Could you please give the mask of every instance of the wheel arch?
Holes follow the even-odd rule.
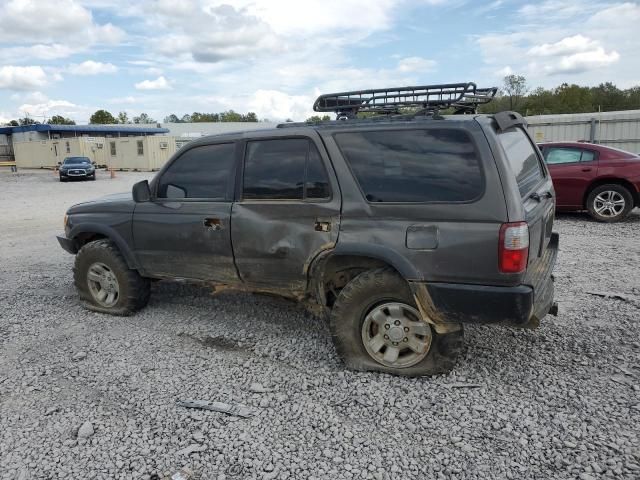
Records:
[[[406,280],[419,280],[423,277],[408,260],[397,252],[384,246],[367,244],[355,244],[339,244],[336,248],[322,252],[313,261],[309,270],[311,292],[319,304],[325,306],[331,306],[335,297],[336,289],[340,289],[356,275],[363,271],[375,268],[386,267],[392,269],[400,276]]]
[[[588,208],[587,203],[587,199],[593,190],[603,185],[612,184],[622,186],[628,190],[632,196],[634,202],[634,206],[640,206],[640,194],[632,183],[623,178],[615,177],[605,177],[603,178],[598,178],[591,183],[585,191],[583,198],[582,204],[584,208]]]
[[[75,242],[78,250],[85,244],[98,239],[108,239],[115,243],[115,244],[124,257],[129,268],[134,269],[139,269],[138,264],[132,251],[127,243],[117,231],[109,226],[105,225],[89,223],[74,226],[67,236]]]

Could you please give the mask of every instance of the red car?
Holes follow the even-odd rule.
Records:
[[[640,206],[640,156],[614,148],[589,143],[575,142],[554,142],[539,144],[552,178],[557,197],[556,202],[557,209],[566,211],[587,210],[597,221],[614,222],[625,218],[635,207]]]

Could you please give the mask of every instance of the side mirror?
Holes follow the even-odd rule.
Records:
[[[92,165],[94,165],[95,167],[96,163],[94,160],[92,163],[91,161]]]
[[[58,165],[62,165],[62,162],[57,162]]]
[[[145,202],[149,201],[151,197],[151,193],[149,185],[148,180],[145,180],[138,182],[133,186],[132,191],[133,200],[137,203]]]

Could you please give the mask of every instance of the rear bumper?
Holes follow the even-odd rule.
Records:
[[[411,288],[422,312],[429,316],[435,324],[472,323],[480,324],[499,323],[521,327],[536,327],[544,316],[554,308],[554,288],[552,272],[557,255],[558,245],[558,234],[553,234],[543,257],[528,272],[523,285],[508,287],[462,284],[410,282]]]
[[[56,237],[60,245],[63,249],[69,253],[74,254],[78,253],[78,249],[76,244],[73,240],[66,237],[60,236]]]

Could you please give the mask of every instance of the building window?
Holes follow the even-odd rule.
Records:
[[[66,143],[65,141],[66,147],[66,153],[71,153],[70,148],[70,143],[68,140]]]
[[[116,142],[112,141],[111,143],[110,141],[110,155],[112,156],[116,156]]]
[[[139,156],[140,156],[144,155],[144,149],[143,142],[142,140],[138,140],[137,143],[137,152]]]

